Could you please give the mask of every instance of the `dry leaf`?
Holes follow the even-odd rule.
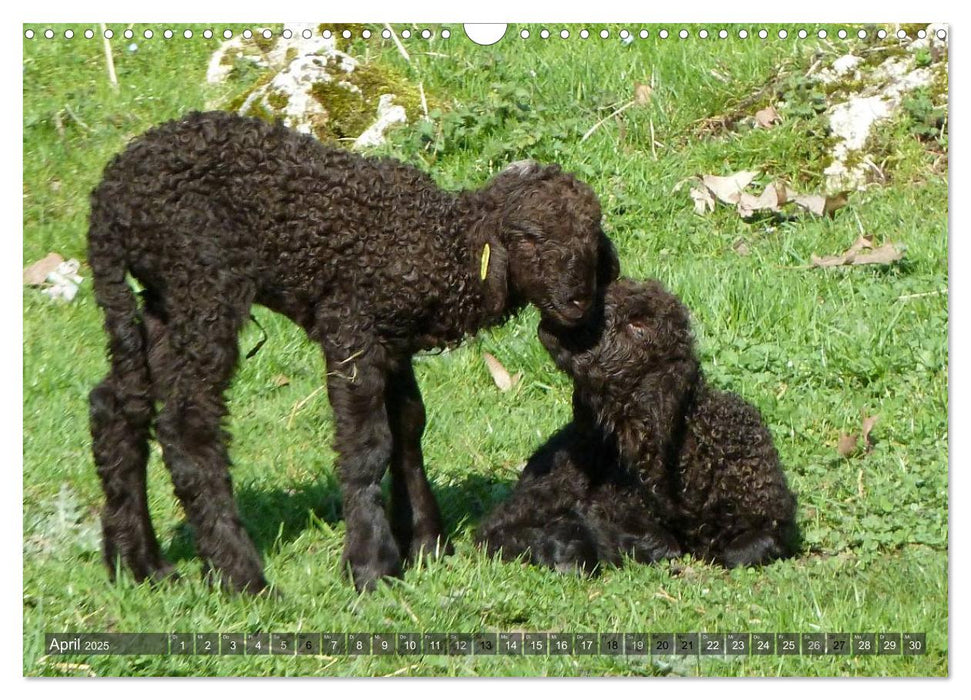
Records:
[[[290,384],[290,380],[286,375],[282,374],[278,374],[273,377],[271,381],[273,385],[277,387],[282,387]]]
[[[813,264],[820,267],[825,267],[838,266],[850,264],[855,260],[857,255],[865,249],[872,249],[873,245],[871,240],[861,235],[851,247],[841,255],[820,257],[813,255],[812,260]]]
[[[818,267],[828,267],[841,266],[847,263],[845,256],[830,256],[820,257],[812,253],[811,258],[811,266]]]
[[[780,211],[781,207],[787,200],[787,191],[784,184],[772,183],[765,188],[759,198],[744,192],[740,196],[737,206],[737,210],[740,216],[746,219],[752,217],[756,212],[768,210],[774,212]]]
[[[861,236],[848,250],[841,255],[820,257],[815,255],[811,256],[812,265],[818,267],[831,267],[847,265],[886,264],[891,264],[902,259],[903,253],[890,242],[874,249],[872,240]]]
[[[845,434],[841,433],[837,445],[837,451],[842,457],[847,458],[855,454],[857,450],[858,436],[855,434]]]
[[[796,195],[791,198],[796,204],[819,216],[827,215],[832,216],[835,211],[845,206],[848,200],[848,193],[843,192],[835,195],[828,196],[814,195]]]
[[[891,242],[875,249],[870,252],[857,255],[851,263],[855,265],[876,264],[891,264],[902,259],[904,253],[897,249]]]
[[[862,433],[861,435],[866,451],[869,452],[872,446],[870,438],[870,434],[872,430],[879,418],[878,414],[873,416],[865,417],[862,424]]]
[[[696,213],[704,214],[714,209],[714,198],[728,204],[734,204],[739,215],[744,219],[749,219],[758,211],[780,212],[782,207],[790,201],[819,216],[827,215],[832,216],[835,211],[846,205],[848,193],[844,192],[832,196],[810,195],[802,195],[794,192],[782,182],[771,183],[757,196],[744,191],[759,173],[749,171],[741,171],[728,176],[701,175],[701,187],[698,186],[698,178],[689,178],[680,182],[675,186],[674,191],[678,191],[687,181],[695,184],[690,191]]]
[[[46,281],[49,274],[55,270],[64,261],[63,257],[56,253],[51,252],[44,258],[23,269],[23,284],[28,285],[37,286],[42,284]]]
[[[634,98],[635,103],[639,105],[645,105],[649,103],[652,95],[652,88],[649,84],[635,83]]]
[[[740,238],[741,239],[736,240],[732,247],[737,254],[741,256],[746,256],[750,255],[750,250],[745,240]]]
[[[860,236],[848,250],[846,254],[852,255],[856,255],[864,250],[873,248],[873,242],[871,238],[864,236]]]
[[[764,128],[769,128],[776,123],[781,122],[781,117],[772,105],[756,112],[755,118],[758,125]]]
[[[522,377],[522,372],[517,372],[516,375],[511,376],[505,368],[494,356],[489,353],[485,352],[483,358],[496,386],[503,392],[508,391],[517,384]]]
[[[743,191],[759,173],[749,171],[741,171],[725,177],[710,175],[703,175],[702,180],[705,186],[710,190],[713,195],[723,202],[731,204],[738,204]]]
[[[692,187],[689,193],[694,203],[694,209],[696,214],[703,215],[714,210],[715,204],[715,200],[710,191],[706,188],[700,188]]]
[[[872,443],[870,439],[870,435],[879,417],[878,415],[870,416],[864,416],[860,433],[846,434],[841,433],[838,441],[837,448],[838,453],[844,458],[848,458],[857,454],[859,445],[862,439],[862,445],[864,452],[868,453],[872,447]]]

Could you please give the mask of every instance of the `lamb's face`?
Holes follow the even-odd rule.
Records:
[[[613,246],[600,227],[601,212],[598,200],[591,189],[567,174],[532,184],[519,198],[513,209],[506,214],[510,279],[511,285],[519,297],[537,307],[544,321],[560,327],[571,328],[587,321],[591,316],[599,296],[597,291],[617,276],[618,264]]]
[[[691,357],[692,341],[687,311],[677,298],[666,291],[659,283],[651,281],[640,283],[620,279],[607,288],[601,314],[583,326],[572,330],[559,328],[544,321],[540,324],[539,337],[559,368],[573,377],[577,389],[594,394],[625,394],[638,385],[646,375],[657,371],[663,363],[683,357]]]

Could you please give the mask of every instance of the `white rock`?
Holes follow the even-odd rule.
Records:
[[[212,84],[222,82],[232,70],[235,60],[240,58],[251,61],[258,67],[279,70],[286,66],[288,54],[294,56],[321,54],[328,54],[336,51],[336,37],[324,38],[316,29],[316,25],[304,23],[286,23],[283,30],[289,29],[292,34],[288,40],[277,34],[270,51],[262,51],[256,42],[244,39],[240,36],[222,42],[210,59],[207,71],[207,82]],[[309,37],[304,37],[304,31],[309,31]]]
[[[950,28],[948,24],[940,23],[934,23],[927,26],[925,30],[926,33],[924,39],[916,38],[908,44],[908,50],[912,52],[923,49],[940,48],[946,48],[949,42]],[[944,34],[943,39],[937,35],[941,30]]]
[[[848,54],[837,59],[833,62],[832,67],[837,76],[843,76],[856,69],[856,68],[862,60],[861,58],[850,54]]]
[[[888,116],[891,112],[892,104],[882,96],[878,95],[870,97],[855,97],[844,103],[837,105],[830,110],[830,126],[834,135],[841,139],[840,146],[847,150],[858,150],[863,148],[873,123]]]
[[[69,302],[74,299],[83,280],[77,273],[80,267],[80,262],[74,258],[59,264],[56,269],[49,273],[46,280],[52,285],[42,291],[54,301],[59,299]]]
[[[874,168],[868,157],[861,153],[858,164],[850,168],[845,164],[850,154],[862,152],[871,131],[875,124],[892,116],[899,107],[907,93],[932,83],[934,76],[932,69],[927,67],[915,68],[915,58],[911,55],[889,57],[863,78],[866,84],[861,93],[850,97],[846,102],[834,105],[828,111],[831,131],[839,140],[833,150],[833,161],[824,171],[829,191],[860,188],[866,185],[867,171]],[[821,71],[822,82],[830,82],[829,78],[859,66],[859,58],[847,55],[834,62],[832,71]],[[939,41],[928,27],[928,42]],[[854,79],[861,77],[855,72]]]
[[[394,124],[407,122],[407,116],[404,107],[392,103],[394,95],[382,94],[379,99],[377,114],[377,120],[363,133],[354,141],[354,148],[360,148],[373,147],[384,143],[384,133],[388,127]]]
[[[276,72],[271,79],[249,93],[237,112],[244,115],[256,112],[279,114],[287,126],[303,133],[314,134],[314,128],[329,119],[328,107],[314,96],[314,86],[323,83],[331,83],[351,94],[361,94],[361,89],[348,78],[358,67],[358,60],[336,49],[336,39],[321,36],[315,25],[291,23],[284,26],[292,33],[288,40],[279,35],[267,50],[254,41],[235,38],[223,42],[210,59],[207,82],[216,83],[226,79],[237,59],[250,60],[259,67]],[[374,146],[384,142],[384,131],[392,124],[406,122],[407,116],[402,106],[393,104],[394,95],[379,95],[376,121],[355,139],[354,146],[360,148]]]

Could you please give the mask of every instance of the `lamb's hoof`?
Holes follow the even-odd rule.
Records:
[[[356,590],[361,593],[375,591],[380,581],[386,581],[391,578],[401,578],[401,573],[400,566],[395,569],[376,569],[373,567],[356,567],[351,566],[351,576]]]
[[[396,546],[392,546],[383,547],[378,551],[360,556],[360,553],[345,551],[342,561],[345,566],[349,568],[351,577],[357,592],[373,591],[381,580],[389,578],[400,578],[402,573],[401,562]]]
[[[203,579],[210,585],[219,588],[228,593],[265,596],[273,598],[274,594],[264,576],[260,567],[237,571],[232,573],[214,568],[210,565],[204,565]]]
[[[129,557],[125,563],[135,580],[140,583],[146,581],[155,586],[166,582],[179,580],[179,576],[175,567],[160,556]],[[115,583],[119,562],[115,547],[106,541],[103,559],[108,571],[109,580]]]
[[[163,561],[160,566],[153,571],[148,578],[151,582],[153,586],[176,582],[181,580],[176,568],[172,564]]]
[[[429,561],[435,561],[445,556],[451,556],[454,552],[454,548],[451,542],[446,539],[444,535],[436,535],[428,537],[416,537],[411,541],[408,552],[408,560],[412,563],[422,560]]]

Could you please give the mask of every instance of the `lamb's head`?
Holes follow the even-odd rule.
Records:
[[[688,311],[680,301],[656,281],[636,282],[625,278],[610,284],[603,293],[604,299],[599,312],[589,322],[573,329],[564,329],[544,321],[540,323],[539,338],[558,367],[573,378],[577,390],[583,395],[613,402],[626,400],[648,376],[659,372],[679,361],[695,361]]]
[[[482,272],[491,310],[496,311],[528,302],[536,306],[545,322],[557,327],[570,328],[587,321],[594,313],[601,289],[620,274],[616,249],[601,229],[601,211],[599,201],[590,187],[556,166],[540,166],[530,161],[510,166],[493,180],[489,187],[496,205],[482,229],[485,233],[482,249]]]

